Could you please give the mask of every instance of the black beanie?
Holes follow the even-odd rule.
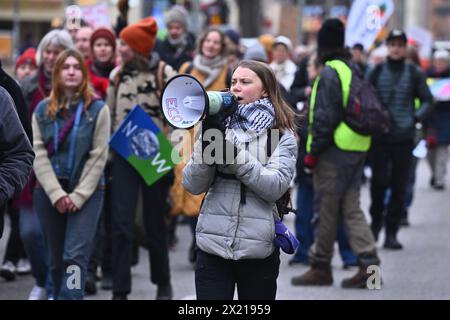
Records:
[[[344,24],[339,19],[334,18],[330,19],[327,19],[322,25],[318,33],[317,39],[318,43],[318,49],[333,49],[344,48],[345,42],[345,31]]]

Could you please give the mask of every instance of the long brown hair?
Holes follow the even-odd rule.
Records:
[[[66,101],[64,91],[64,84],[61,78],[61,72],[65,62],[68,57],[74,57],[79,62],[82,73],[82,81],[78,88],[77,93],[84,101],[84,109],[87,110],[93,99],[94,93],[90,86],[89,77],[89,73],[84,59],[81,53],[74,49],[66,49],[59,54],[55,63],[52,76],[52,89],[49,98],[49,102],[47,110],[47,116],[54,119],[57,113],[63,106]]]
[[[234,72],[238,67],[247,68],[255,72],[258,77],[261,81],[264,89],[267,93],[274,107],[275,112],[276,128],[280,129],[283,133],[286,130],[292,130],[295,135],[296,129],[296,114],[294,111],[282,96],[276,77],[272,70],[267,64],[253,60],[241,60],[233,71]]]
[[[223,56],[226,54],[226,49],[225,34],[219,29],[215,27],[210,27],[205,30],[205,31],[200,37],[197,46],[197,53],[203,55],[202,48],[205,41],[208,35],[213,32],[217,32],[220,35],[221,49],[218,55]]]

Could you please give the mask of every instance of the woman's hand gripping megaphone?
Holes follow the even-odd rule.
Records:
[[[206,161],[210,164],[225,164],[226,160],[227,148],[233,148],[233,154],[236,155],[237,148],[230,142],[225,140],[225,134],[226,128],[225,123],[227,118],[231,116],[236,110],[238,105],[237,100],[230,92],[230,96],[232,100],[232,103],[230,107],[221,109],[221,111],[215,114],[211,115],[206,115],[205,119],[202,122],[202,150],[204,154],[205,149],[213,143],[217,143],[216,147],[211,155],[214,160],[212,161]],[[213,135],[209,138],[205,138],[211,136],[205,133],[210,129],[216,129],[220,131],[220,139],[217,139],[217,134]],[[222,155],[220,156],[214,152],[218,148],[219,144],[223,147],[222,151]]]
[[[230,99],[231,101],[223,104],[228,105],[228,107],[221,108],[219,112],[215,114],[211,115],[206,115],[202,123],[202,133],[208,129],[214,128],[219,130],[224,133],[226,128],[225,127],[225,123],[226,119],[232,115],[236,110],[238,105],[236,97],[230,92],[226,92],[230,94],[225,97]],[[226,99],[223,96],[222,99]]]

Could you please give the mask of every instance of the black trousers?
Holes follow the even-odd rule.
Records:
[[[145,183],[134,168],[120,156],[116,155],[113,160],[112,168],[111,204],[112,262],[113,292],[127,294],[131,293],[131,277],[132,249],[134,234],[134,228],[135,214],[138,197],[138,192],[142,192],[143,204],[143,219],[149,252],[151,282],[158,285],[165,285],[170,284],[169,256],[166,238],[167,236],[165,217],[169,208],[167,204],[167,196],[173,181],[173,173],[169,173],[149,187]]]
[[[93,244],[91,256],[89,261],[88,270],[88,275],[96,275],[97,266],[101,266],[102,271],[102,275],[108,276],[110,277],[112,273],[111,268],[112,263],[111,260],[112,251],[111,226],[111,196],[110,198],[111,190],[111,164],[107,163],[104,171],[105,179],[104,202],[98,225]]]
[[[3,261],[3,263],[10,261],[15,264],[22,258],[27,258],[24,248],[20,235],[19,224],[19,210],[17,209],[11,208],[11,206],[8,206],[7,210],[10,220],[10,232]],[[2,218],[6,210],[5,207],[0,207],[0,214]]]
[[[232,260],[224,259],[218,256],[209,254],[200,250],[197,251],[197,263],[195,273],[196,294],[198,300],[233,300],[235,288],[237,285],[238,300],[275,300],[276,296],[277,286],[276,282],[279,272],[280,259],[279,258],[279,251],[277,248],[270,256],[264,259],[254,259]]]
[[[397,232],[404,209],[406,193],[413,157],[412,153],[413,147],[413,141],[409,140],[401,143],[389,144],[375,141],[372,146],[372,167],[373,175],[371,185],[371,201],[370,212],[372,219],[372,224],[380,227],[383,223],[383,213],[386,209],[385,223],[387,232]],[[385,209],[385,202],[384,204],[387,188],[390,188],[391,192],[390,201]]]

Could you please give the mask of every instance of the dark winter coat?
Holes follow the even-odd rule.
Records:
[[[21,192],[27,180],[33,164],[34,154],[32,147],[21,124],[14,107],[14,103],[11,97],[3,87],[0,87],[0,178],[0,206],[4,205],[8,199]]]
[[[154,51],[158,53],[161,59],[171,66],[174,70],[178,71],[183,64],[193,60],[193,53],[195,49],[195,41],[194,37],[188,34],[187,39],[187,43],[185,47],[179,51],[177,47],[172,46],[167,39],[163,40],[157,40],[156,45]]]
[[[7,91],[14,101],[15,107],[21,123],[26,133],[28,138],[32,145],[33,141],[33,138],[31,124],[28,109],[22,90],[16,80],[14,79],[3,70],[1,66],[1,60],[0,63],[0,85]]]
[[[315,156],[318,156],[331,146],[334,146],[334,132],[335,130],[343,119],[344,114],[341,84],[339,77],[336,71],[330,67],[326,66],[322,70],[320,74],[320,79],[318,86],[313,114],[313,123],[312,130],[313,140],[310,153]]]
[[[436,135],[437,141],[439,145],[446,145],[450,144],[450,101],[437,101],[434,106],[434,111],[431,117],[429,125],[432,129],[433,127],[436,131]],[[450,68],[444,72],[437,73],[432,70],[430,71],[429,76],[433,78],[439,79],[444,78],[450,78]]]
[[[413,140],[415,135],[415,123],[418,121],[423,122],[428,118],[432,110],[433,98],[426,82],[425,75],[418,67],[408,64],[403,61],[397,61],[390,60],[378,66],[368,74],[369,81],[374,85],[381,103],[387,107],[389,111],[391,123],[391,127],[389,133],[379,138],[381,141],[389,143],[396,143]],[[419,108],[415,108],[415,99],[420,98],[421,104]]]

